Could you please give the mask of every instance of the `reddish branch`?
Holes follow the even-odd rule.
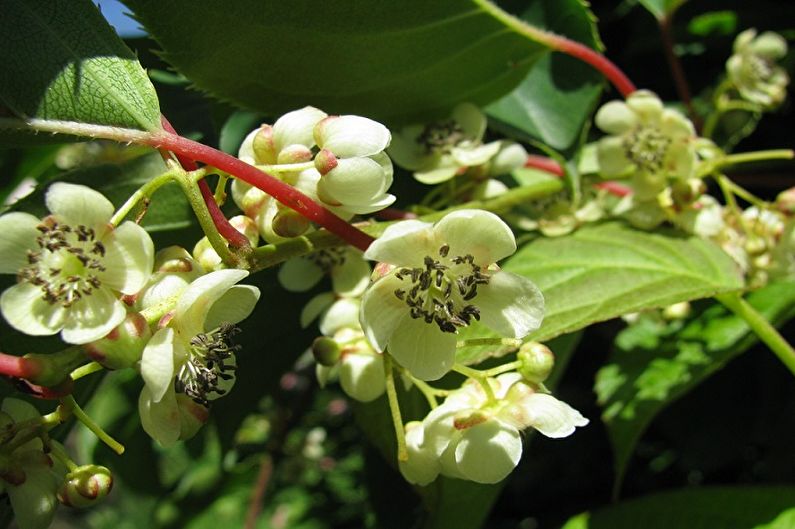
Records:
[[[232,247],[240,249],[250,246],[248,239],[231,225],[216,202],[208,183],[203,179],[198,182],[199,188],[214,224],[220,235],[226,239]],[[194,160],[179,153],[175,153],[178,161],[185,170],[192,171],[197,169],[198,167]],[[176,135],[176,131],[167,119],[161,115],[161,123],[164,129],[168,132]]]
[[[40,361],[12,355],[6,354],[0,352],[0,374],[11,377],[23,379],[36,377],[43,371],[43,367]]]
[[[558,162],[550,158],[537,155],[528,155],[528,156],[523,167],[538,169],[560,177],[564,176],[564,171]]]
[[[165,149],[183,157],[210,165],[256,187],[313,222],[325,228],[350,244],[364,251],[373,242],[373,238],[335,215],[293,187],[254,167],[230,155],[213,148],[169,132],[164,131],[152,134],[145,142],[158,149]]]

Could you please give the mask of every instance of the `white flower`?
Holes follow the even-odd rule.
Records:
[[[449,119],[425,125],[413,125],[406,127],[396,134],[388,152],[397,164],[414,172],[415,179],[426,184],[437,184],[448,180],[464,172],[470,167],[483,165],[497,155],[504,143],[499,141],[482,144],[487,124],[486,116],[474,104],[463,103],[455,107]]]
[[[359,116],[346,115],[326,117],[315,126],[314,137],[321,151],[315,159],[315,165],[321,176],[317,185],[317,196],[340,216],[348,218],[354,214],[366,214],[383,209],[394,202],[395,197],[387,192],[393,181],[393,169],[391,160],[383,151],[390,143],[391,135],[386,127],[375,121]]]
[[[520,338],[537,329],[543,317],[544,303],[542,294],[529,279],[499,269],[493,263],[515,252],[516,244],[510,228],[495,214],[477,210],[459,210],[447,215],[435,225],[415,220],[403,221],[389,227],[365,252],[366,258],[390,264],[395,267],[372,284],[363,296],[360,320],[367,337],[378,351],[389,350],[396,360],[418,378],[425,380],[438,379],[449,371],[454,362],[458,328],[479,320],[502,336]]]
[[[0,216],[0,273],[15,273],[20,281],[0,296],[0,310],[11,326],[29,335],[51,335],[61,331],[61,338],[68,343],[83,344],[102,338],[122,321],[127,313],[118,294],[134,294],[142,287],[151,273],[154,256],[153,242],[143,228],[129,221],[115,229],[108,223],[115,209],[110,201],[96,191],[84,186],[57,182],[49,188],[45,200],[51,214],[41,220],[27,213],[15,212]]]
[[[244,270],[219,270],[201,277],[192,282],[181,295],[167,325],[156,332],[144,350],[141,361],[141,374],[145,383],[139,399],[139,409],[142,425],[147,433],[166,447],[182,437],[180,421],[182,407],[178,403],[178,393],[189,397],[197,404],[206,408],[209,402],[225,394],[234,382],[235,352],[238,348],[230,343],[235,330],[234,324],[246,318],[252,311],[260,293],[256,287],[235,284],[249,274]]]
[[[725,64],[730,79],[741,96],[745,99],[766,108],[772,108],[783,102],[786,96],[786,89],[789,79],[785,70],[776,64],[776,60],[785,56],[787,52],[787,43],[783,37],[773,32],[765,32],[757,36],[756,29],[748,29],[739,34],[734,43],[734,53]]]
[[[432,410],[420,424],[408,424],[406,437],[409,460],[398,465],[405,478],[412,483],[425,485],[436,479],[438,474],[483,483],[496,483],[504,479],[519,462],[522,452],[521,430],[530,427],[551,438],[565,437],[574,432],[575,428],[588,424],[588,420],[568,405],[548,394],[539,392],[516,372],[510,372],[488,380],[496,400],[490,402],[480,383],[470,380],[449,395],[443,404]]]

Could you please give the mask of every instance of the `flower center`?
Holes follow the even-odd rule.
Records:
[[[480,311],[476,306],[466,303],[476,297],[478,286],[488,284],[489,276],[475,263],[472,255],[448,257],[449,245],[443,245],[439,250],[439,260],[427,255],[424,259],[424,267],[410,268],[404,267],[396,271],[395,277],[411,284],[405,289],[398,289],[394,291],[395,296],[406,303],[410,310],[411,318],[423,318],[426,323],[436,323],[443,332],[457,333],[457,328],[470,324],[472,318],[480,320]]]
[[[29,250],[27,255],[28,265],[19,271],[18,278],[40,288],[42,292],[42,299],[53,305],[58,303],[67,309],[83,297],[91,294],[93,290],[101,286],[101,282],[96,273],[107,270],[102,264],[102,259],[105,255],[105,247],[98,239],[94,230],[83,225],[74,227],[64,224],[60,224],[52,218],[48,218],[36,228],[41,234],[36,239],[39,250]]]
[[[649,172],[658,172],[662,167],[667,150],[671,140],[656,127],[639,127],[624,137],[623,144],[626,156],[640,168]]]
[[[449,152],[452,148],[460,142],[466,139],[463,129],[458,123],[453,120],[447,120],[434,123],[426,126],[416,140],[423,148],[426,154],[441,153]]]
[[[341,248],[328,248],[320,250],[309,255],[306,258],[321,268],[324,272],[329,273],[334,267],[341,266],[346,261],[345,249]]]
[[[223,381],[228,381],[234,378],[233,372],[237,369],[233,359],[235,353],[240,350],[240,346],[233,343],[232,337],[240,332],[239,328],[229,323],[223,323],[220,327],[207,333],[199,333],[191,339],[188,354],[188,358],[179,370],[175,379],[175,390],[186,395],[199,404],[208,407],[210,400],[226,394],[226,390],[221,387]]]
[[[755,82],[765,82],[771,78],[774,70],[772,61],[766,60],[765,58],[755,55],[749,55],[746,60],[746,66],[745,70],[747,75]]]

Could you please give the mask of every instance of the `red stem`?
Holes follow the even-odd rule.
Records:
[[[615,181],[606,181],[595,184],[594,187],[605,190],[609,193],[619,197],[624,197],[629,195],[633,192],[631,188],[620,183]]]
[[[34,377],[38,375],[42,372],[42,367],[39,361],[17,356],[7,354],[0,352],[0,374],[7,376],[23,379]]]
[[[250,165],[230,155],[213,148],[169,132],[154,132],[146,142],[157,149],[166,149],[180,156],[199,161],[226,172],[235,177],[258,188],[311,221],[323,227],[364,252],[375,239],[335,215],[293,187]]]
[[[523,167],[531,168],[535,168],[555,175],[560,177],[564,176],[564,171],[558,162],[550,158],[537,155],[528,155],[528,156]]]
[[[636,90],[635,86],[629,78],[612,62],[603,55],[583,44],[568,39],[559,35],[544,32],[543,41],[547,43],[555,50],[565,53],[582,61],[592,66],[603,74],[625,98]]]
[[[213,193],[206,181],[203,179],[198,182],[199,188],[214,224],[220,235],[226,239],[232,247],[239,249],[242,248],[250,247],[250,243],[246,237],[232,226],[221,210],[216,201]],[[179,153],[175,153],[178,161],[185,170],[192,171],[198,169],[198,167],[194,160]],[[161,115],[161,124],[166,131],[172,134],[177,135],[176,131],[167,119]]]
[[[670,69],[678,95],[687,109],[689,117],[697,125],[697,129],[701,128],[698,117],[693,106],[692,97],[687,79],[681,63],[674,51],[674,40],[672,31],[673,13],[670,13],[660,20],[659,24],[664,53]]]

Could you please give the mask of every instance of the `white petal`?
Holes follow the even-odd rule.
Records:
[[[441,245],[437,241],[431,224],[416,220],[405,220],[389,226],[379,238],[370,245],[363,255],[367,259],[388,263],[396,265],[413,267],[423,266],[424,257],[429,255],[436,256]]]
[[[634,167],[634,163],[627,158],[625,149],[622,137],[604,137],[597,144],[597,155],[599,170],[602,176],[610,178],[626,176]]]
[[[436,479],[440,471],[440,466],[437,455],[431,450],[422,446],[423,434],[423,426],[420,424],[412,428],[407,428],[406,435],[406,442],[408,453],[408,461],[399,461],[399,468],[401,473],[408,482],[422,486],[425,486]]]
[[[475,263],[481,266],[487,266],[496,262],[503,258],[513,254],[516,250],[515,238],[509,226],[496,215],[490,212],[479,210],[459,210],[451,213],[442,218],[433,228],[437,240],[449,244],[449,256],[459,256],[472,255],[475,259]]]
[[[287,290],[293,292],[304,292],[309,290],[320,282],[324,274],[323,270],[315,263],[311,259],[300,257],[292,258],[283,263],[278,272],[278,282]]]
[[[479,141],[484,136],[487,125],[487,119],[484,113],[476,106],[470,103],[463,103],[456,106],[452,113],[452,119],[461,126],[466,136],[473,140]]]
[[[105,336],[126,318],[126,310],[123,303],[112,294],[109,289],[102,287],[95,290],[89,295],[84,296],[68,309],[68,314],[61,335],[65,342],[75,344],[85,344],[99,339]]]
[[[209,331],[218,328],[221,324],[226,323],[236,324],[247,318],[253,311],[260,296],[260,291],[257,287],[250,285],[234,285],[227,291],[212,305],[205,319],[205,330]]]
[[[649,90],[637,90],[627,98],[626,103],[630,108],[638,117],[642,123],[649,124],[657,123],[662,113],[664,107],[658,96]]]
[[[0,216],[0,274],[15,274],[22,268],[28,265],[27,256],[27,251],[39,249],[35,239],[41,234],[36,228],[41,222],[38,218],[27,213],[15,212]]]
[[[435,323],[426,323],[422,318],[414,319],[409,316],[403,318],[400,325],[393,332],[388,344],[389,351],[398,363],[410,371],[412,375],[422,380],[437,380],[447,373],[455,362],[456,334],[441,331]]]
[[[587,425],[589,421],[576,410],[567,404],[550,395],[541,393],[535,393],[523,401],[522,405],[530,425],[546,436],[552,438],[560,438],[569,436],[575,431],[575,427],[581,427]]]
[[[62,327],[67,314],[66,310],[59,303],[51,304],[43,299],[41,289],[28,283],[19,283],[4,291],[0,297],[0,310],[7,321],[12,327],[28,335],[37,336],[51,335],[57,333]]]
[[[107,235],[102,241],[105,246],[106,254],[101,263],[106,267],[106,271],[99,274],[100,279],[112,289],[120,291],[125,294],[134,294],[141,290],[152,273],[154,261],[154,245],[148,233],[141,227],[133,222],[127,221]]]
[[[58,480],[50,467],[46,462],[46,457],[41,451],[35,452],[29,451],[24,454],[16,453],[15,457],[35,461],[34,465],[23,461],[23,467],[26,479],[24,483],[18,486],[7,485],[6,489],[14,512],[15,521],[19,529],[45,529],[50,526],[58,504],[56,493],[58,486]],[[27,459],[25,455],[31,455]]]
[[[489,168],[489,175],[494,176],[498,176],[512,172],[512,171],[522,167],[528,158],[528,154],[524,147],[520,144],[508,141],[500,141],[500,149],[496,156],[491,161]],[[488,180],[490,182],[496,180]]]
[[[361,295],[367,287],[370,279],[371,269],[368,262],[364,260],[362,254],[356,251],[348,251],[345,256],[345,260],[343,264],[332,268],[331,273],[331,278],[334,292],[339,295],[355,297]]]
[[[140,395],[138,405],[141,424],[148,435],[159,442],[162,446],[167,447],[173,445],[180,438],[180,414],[176,399],[175,393],[170,391],[158,402],[154,401],[146,385]]]
[[[253,142],[255,137],[261,128],[258,127],[253,130],[246,136],[241,144],[237,157],[241,160],[249,164],[256,164],[257,162],[255,158],[253,147]],[[243,186],[250,187],[248,184],[245,184],[241,181],[235,179],[232,186],[233,198],[238,206],[240,205],[235,195],[240,195],[240,193],[236,193],[235,184],[240,182],[239,189]]]
[[[361,302],[357,299],[347,298],[341,298],[332,304],[321,318],[319,327],[322,334],[326,336],[331,336],[338,330],[345,327],[355,328],[359,328],[359,315]]]
[[[636,115],[623,101],[610,101],[601,107],[596,114],[594,119],[597,126],[606,133],[614,135],[620,135],[632,129],[638,122]]]
[[[504,337],[522,338],[540,327],[544,314],[544,299],[542,294],[533,282],[526,278],[509,272],[499,271],[491,276],[488,284],[479,286],[477,294],[473,302],[480,310],[481,322]]]
[[[307,106],[301,109],[287,113],[280,117],[273,125],[273,139],[277,152],[282,150],[285,146],[293,144],[300,144],[310,148],[314,146],[313,129],[318,122],[327,117],[327,114],[321,110],[310,106]]]
[[[325,310],[333,303],[335,297],[333,293],[328,292],[315,295],[303,308],[300,315],[300,324],[302,328],[306,328]]]
[[[467,429],[462,432],[462,436],[455,449],[455,459],[459,470],[467,479],[480,483],[492,484],[504,480],[516,466],[521,458],[522,450],[522,443],[520,435],[516,429],[497,420],[490,420]]]
[[[362,298],[360,314],[360,322],[365,333],[372,346],[379,352],[384,352],[391,336],[402,320],[409,317],[409,311],[405,303],[395,296],[394,291],[404,283],[390,274],[377,281],[366,290]]]
[[[184,335],[190,337],[204,331],[204,323],[211,306],[233,285],[247,276],[248,272],[244,270],[227,269],[212,272],[201,277],[192,282],[179,299],[175,309],[174,324],[180,327],[179,331]]]
[[[500,149],[501,144],[500,140],[472,148],[453,148],[451,153],[455,161],[460,165],[470,167],[484,164],[497,154]]]
[[[413,171],[417,170],[432,163],[434,156],[425,154],[423,148],[417,141],[418,137],[423,133],[424,127],[420,125],[415,125],[403,128],[400,132],[394,135],[387,151],[390,157],[400,166],[408,170]]]
[[[176,352],[175,333],[173,329],[166,327],[157,331],[144,348],[140,363],[141,374],[153,402],[159,402],[169,389],[173,388],[175,374],[175,356]]]
[[[71,225],[82,225],[95,228],[107,224],[114,212],[114,205],[100,193],[86,186],[59,182],[50,186],[45,196],[46,205],[50,212],[62,218]]]
[[[437,184],[449,180],[455,176],[461,168],[456,165],[447,165],[415,172],[414,175],[415,179],[422,183],[429,185]]]
[[[374,198],[380,196],[386,186],[386,174],[381,164],[369,158],[353,158],[349,159],[340,159],[337,166],[321,178],[318,184],[318,193],[322,196],[327,196],[341,204],[365,204]]]
[[[339,370],[339,378],[342,388],[346,394],[360,402],[370,402],[381,396],[385,391],[385,377],[382,356],[377,354],[364,354],[348,353],[342,358]]]
[[[382,151],[389,145],[391,138],[390,132],[384,125],[364,117],[351,115],[331,116],[319,122],[315,127],[314,136],[317,143],[321,148],[330,150],[339,158],[370,156]]]
[[[372,200],[366,204],[355,204],[357,205],[349,204],[330,208],[339,216],[344,219],[348,219],[354,215],[360,215],[367,214],[382,210],[395,202],[396,198],[394,195],[386,194]]]

